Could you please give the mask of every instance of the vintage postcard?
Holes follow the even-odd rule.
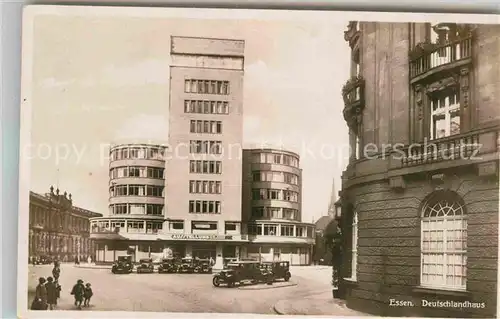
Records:
[[[277,315],[469,317],[497,317],[500,90],[500,28],[497,16],[355,12],[140,8],[65,6],[26,6],[23,19],[18,307],[19,317],[100,317],[201,316],[205,313],[232,315]]]

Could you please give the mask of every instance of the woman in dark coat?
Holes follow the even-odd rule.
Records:
[[[47,292],[45,286],[45,282],[46,282],[45,278],[41,277],[39,279],[39,283],[36,288],[35,295],[34,299],[31,306],[31,310],[46,310],[47,308]]]
[[[46,285],[45,286],[47,293],[47,302],[49,309],[50,310],[54,310],[57,303],[58,293],[56,284],[53,282],[53,278],[48,276]]]
[[[83,280],[79,279],[72,289],[71,294],[74,295],[75,301],[75,307],[76,305],[78,309],[81,309],[82,304],[83,300],[85,287],[83,284]]]

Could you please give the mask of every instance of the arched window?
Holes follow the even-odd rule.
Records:
[[[358,252],[357,254],[358,242],[358,214],[355,210],[353,213],[352,222],[352,246],[351,255],[352,253],[351,260],[351,278],[355,280],[356,280],[357,270],[357,260]]]
[[[421,225],[421,285],[434,288],[462,290],[466,288],[467,253],[467,222],[464,209],[464,202],[456,193],[450,192],[438,192],[433,194],[423,207]]]

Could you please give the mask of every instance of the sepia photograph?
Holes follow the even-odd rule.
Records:
[[[203,313],[273,315],[497,318],[500,121],[500,28],[498,16],[324,11],[113,7],[28,5],[23,14],[19,205],[18,316],[23,317],[117,316],[192,315]]]

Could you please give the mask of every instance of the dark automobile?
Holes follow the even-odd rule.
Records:
[[[209,259],[197,259],[195,260],[194,271],[196,273],[212,273],[212,267]]]
[[[173,258],[165,258],[163,259],[162,259],[158,268],[158,273],[173,273],[177,272],[179,266],[177,260]]]
[[[139,260],[139,263],[137,267],[137,273],[153,273],[154,271],[154,267],[152,258],[144,258]]]
[[[215,287],[219,287],[221,284],[225,284],[229,287],[234,287],[237,282],[240,285],[244,284],[246,281],[250,281],[252,283],[256,283],[265,282],[271,285],[272,281],[271,273],[264,269],[261,269],[261,263],[257,261],[239,261],[237,262],[229,263],[226,268],[221,271],[213,276],[213,280],[212,282]]]
[[[190,257],[186,257],[181,259],[180,264],[178,268],[178,272],[181,273],[193,273],[195,268],[194,259]]]
[[[289,263],[288,261],[274,261],[272,262],[262,262],[262,268],[266,270],[270,273],[272,274],[273,281],[279,279],[283,279],[288,282],[291,276],[290,270]]]
[[[39,264],[45,265],[52,264],[54,260],[51,256],[41,256],[38,261],[38,265]]]
[[[128,274],[133,272],[132,256],[130,255],[126,255],[124,256],[119,256],[117,260],[113,263],[112,269],[112,273],[115,274],[120,273],[124,273]]]

